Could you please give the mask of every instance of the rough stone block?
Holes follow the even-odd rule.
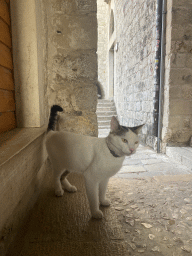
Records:
[[[173,55],[172,53],[171,60],[172,68],[184,68],[186,64],[186,59],[188,54],[184,53],[174,53]]]
[[[53,71],[54,73],[59,75],[64,79],[68,79],[72,80],[73,79],[75,80],[80,78],[81,79],[87,79],[95,81],[97,80],[97,57],[95,52],[93,51],[76,51],[72,52],[64,51],[60,50],[61,54],[54,56],[54,62]]]
[[[64,112],[79,111],[91,111],[95,112],[96,110],[97,96],[97,88],[95,84],[84,80],[70,80],[64,79],[60,76],[57,74],[55,78],[55,83],[52,87],[52,94],[54,93],[55,96],[53,101],[52,104],[56,103],[62,106],[64,110]]]
[[[80,87],[76,87],[73,92],[74,94],[72,97],[72,103],[74,107],[75,105],[75,109],[80,110],[92,111],[94,112],[96,111],[96,107],[97,97],[96,86],[94,85],[87,85],[83,86],[83,85]]]
[[[185,25],[192,24],[192,9],[182,8],[173,7],[172,12],[172,22],[175,24]]]
[[[191,129],[187,128],[184,128],[180,129],[169,129],[167,133],[167,143],[170,145],[174,145],[172,144],[180,146],[185,145],[187,146],[189,143],[189,142],[191,135]]]
[[[96,49],[97,47],[97,22],[96,17],[95,15],[83,16],[75,16],[72,18],[70,20],[68,16],[55,14],[53,26],[54,27],[53,42],[58,47],[62,49],[69,49],[69,48],[74,50],[81,49]]]
[[[172,100],[170,103],[170,115],[191,115],[192,111],[192,106],[191,101],[179,100]]]
[[[172,129],[177,129],[179,130],[183,128],[184,127],[183,120],[182,116],[178,115],[173,115],[175,116],[170,116],[169,119],[169,128]]]
[[[95,113],[88,112],[84,112],[83,114],[79,116],[77,115],[73,115],[72,113],[68,114],[64,113],[65,114],[60,114],[59,122],[58,124],[58,128],[61,132],[62,130],[66,131],[73,132],[78,134],[94,136],[96,137],[98,136],[97,121],[97,117]]]
[[[179,85],[190,84],[192,83],[192,70],[188,68],[182,69],[184,68],[173,68],[172,70],[171,68],[170,77],[170,82],[171,86],[173,84]]]
[[[52,8],[54,12],[57,12],[69,15],[76,15],[85,14],[91,12],[96,12],[97,8],[96,1],[94,0],[84,0],[78,1],[64,0],[66,1],[60,0],[52,0]]]
[[[192,68],[192,54],[187,54],[186,59],[186,67],[188,68]],[[192,32],[191,33],[192,35]]]
[[[181,88],[181,86],[179,86],[173,85],[175,86],[170,86],[169,92],[171,96],[172,99],[182,99]]]
[[[185,6],[185,8],[187,8],[192,9],[192,4],[191,0],[174,0],[173,4],[174,4],[175,7],[181,7]]]

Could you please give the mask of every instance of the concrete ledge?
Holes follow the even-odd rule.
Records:
[[[156,176],[152,178],[154,179],[158,182],[183,182],[181,181],[185,182],[192,181],[192,176],[190,173],[189,175],[187,174],[185,175],[172,175]]]
[[[17,128],[13,130],[0,135],[0,167],[4,164],[10,159],[17,154],[26,147],[33,141],[40,136],[46,131],[46,127],[44,126],[40,128]]]
[[[192,171],[192,148],[190,147],[167,147],[166,150],[166,154],[176,162],[177,162],[191,169]]]

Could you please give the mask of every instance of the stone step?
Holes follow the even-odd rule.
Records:
[[[103,137],[107,137],[110,131],[110,125],[112,116],[116,116],[117,117],[116,109],[115,104],[113,100],[105,100],[101,99],[103,100],[98,100],[97,109],[96,111],[98,124],[98,137],[103,138]]]
[[[99,125],[98,126],[99,131],[101,129],[110,129],[110,125],[101,125],[103,126]]]
[[[107,135],[110,131],[110,127],[106,128],[103,128],[101,132],[102,133],[106,133]]]
[[[115,106],[114,102],[110,102],[112,103],[99,103],[98,102],[97,107],[101,108],[102,107],[115,107]]]
[[[98,117],[103,116],[108,116],[106,115],[113,116],[117,116],[116,111],[96,111],[97,116],[100,116]]]
[[[113,100],[103,99],[98,99],[98,103],[104,103],[115,102]]]
[[[107,134],[98,134],[98,137],[101,138],[105,138],[109,135]]]
[[[110,134],[110,129],[101,129],[100,128],[99,135],[108,136],[109,132]],[[107,132],[105,131],[107,130]]]
[[[192,170],[192,148],[190,147],[167,147],[166,149],[166,153],[170,158],[176,162],[181,164],[185,166],[191,170]]]
[[[98,123],[101,121],[111,121],[112,117],[112,115],[101,116],[97,115],[97,119]]]
[[[115,106],[111,107],[97,107],[97,112],[104,111],[102,112],[106,111],[108,112],[111,111],[116,111],[116,110]]]
[[[99,121],[98,124],[100,126],[110,126],[111,121]]]

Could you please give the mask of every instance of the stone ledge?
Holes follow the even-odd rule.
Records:
[[[46,128],[45,126],[40,128],[31,128],[15,129],[0,136],[0,214],[0,255],[5,256],[7,251],[13,242],[18,232],[28,217],[30,211],[35,203],[38,196],[41,190],[45,174],[46,174],[46,167],[48,163],[46,160],[47,154],[43,144]]]
[[[0,167],[13,157],[16,155],[25,148],[36,139],[40,136],[46,131],[46,127],[44,126],[40,128],[17,128],[13,130],[0,135]]]
[[[183,175],[166,175],[153,177],[153,179],[157,181],[158,182],[179,182],[183,181],[184,182],[188,182],[192,180],[192,175],[190,174],[185,174]]]
[[[192,169],[192,148],[190,147],[167,147],[166,150],[166,155],[168,155],[172,160],[185,166],[191,169]]]

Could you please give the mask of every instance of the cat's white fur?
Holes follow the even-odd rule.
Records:
[[[78,189],[70,184],[66,177],[62,180],[62,176],[66,171],[80,173],[84,174],[87,195],[89,202],[91,213],[93,218],[102,218],[103,214],[98,205],[106,206],[110,206],[110,201],[106,197],[106,191],[109,178],[117,173],[122,166],[125,156],[135,153],[136,149],[138,146],[138,133],[141,127],[134,132],[129,129],[126,133],[120,136],[115,134],[115,132],[119,126],[117,119],[114,116],[111,121],[111,133],[105,138],[98,138],[89,136],[85,136],[64,131],[49,131],[46,140],[46,146],[49,157],[51,161],[54,172],[55,192],[56,196],[62,196],[64,192],[63,188],[70,192],[74,192]],[[114,157],[110,151],[111,150],[121,157]],[[123,143],[122,139],[124,139]]]

